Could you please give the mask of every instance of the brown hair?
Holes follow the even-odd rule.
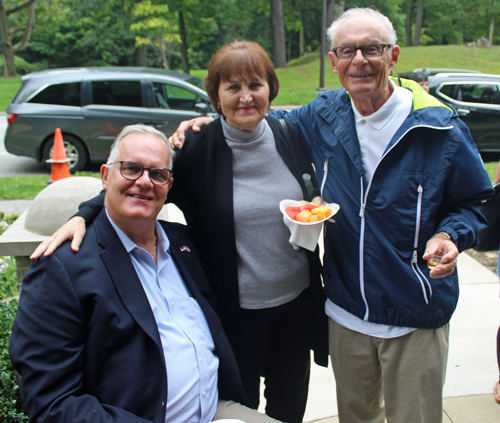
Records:
[[[279,89],[279,81],[274,69],[273,63],[264,49],[257,43],[249,41],[235,41],[220,48],[211,59],[208,68],[208,73],[205,79],[205,87],[211,102],[218,114],[222,115],[222,110],[219,104],[219,86],[221,81],[228,81],[234,75],[241,79],[248,80],[258,78],[263,78],[269,83],[269,103],[277,96]]]

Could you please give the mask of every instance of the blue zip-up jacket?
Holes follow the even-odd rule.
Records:
[[[282,111],[272,112],[275,116],[288,118],[299,127],[311,151],[319,181],[323,181],[322,194],[325,201],[338,203],[341,208],[335,218],[336,223],[327,223],[325,231],[324,281],[328,298],[334,303],[354,315],[367,321],[381,324],[420,328],[438,328],[449,321],[456,307],[459,292],[457,271],[445,278],[432,279],[422,257],[428,240],[440,230],[449,233],[460,252],[477,244],[477,234],[487,223],[481,213],[481,201],[493,195],[492,185],[469,131],[455,112],[419,89],[413,89],[413,110],[391,140],[376,168],[371,181],[367,180],[363,169],[353,113],[349,95],[344,88],[323,93],[307,105],[287,113]],[[416,83],[405,81],[404,86],[411,89]]]

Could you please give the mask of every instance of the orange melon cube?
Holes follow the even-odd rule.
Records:
[[[313,215],[309,217],[309,222],[316,222],[320,221],[319,215],[314,215],[313,213]]]
[[[302,222],[309,222],[309,218],[313,215],[312,214],[309,210],[303,210],[296,216],[296,220]]]

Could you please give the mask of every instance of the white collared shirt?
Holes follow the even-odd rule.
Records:
[[[383,106],[370,116],[363,116],[358,112],[351,99],[355,120],[357,135],[361,152],[361,157],[363,165],[368,181],[370,181],[374,171],[387,147],[393,137],[404,121],[408,116],[412,109],[412,102],[413,96],[410,90],[397,86],[391,79],[389,81],[393,88],[393,93]]]
[[[158,240],[157,266],[149,253],[135,244],[112,220],[108,215],[109,220],[127,251],[145,291],[156,321],[162,345],[167,371],[168,389],[165,422],[211,422],[216,410],[218,397],[217,385],[219,360],[215,353],[215,347],[209,327],[203,312],[197,302],[189,293],[169,252],[170,244],[168,238],[160,224],[156,222],[156,232]]]

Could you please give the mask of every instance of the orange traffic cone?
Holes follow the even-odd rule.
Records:
[[[64,145],[62,134],[60,128],[56,128],[54,138],[53,155],[52,159],[45,160],[48,163],[52,163],[51,172],[51,176],[49,180],[48,179],[48,184],[66,178],[70,178],[70,173],[68,165],[68,160],[65,152]]]

